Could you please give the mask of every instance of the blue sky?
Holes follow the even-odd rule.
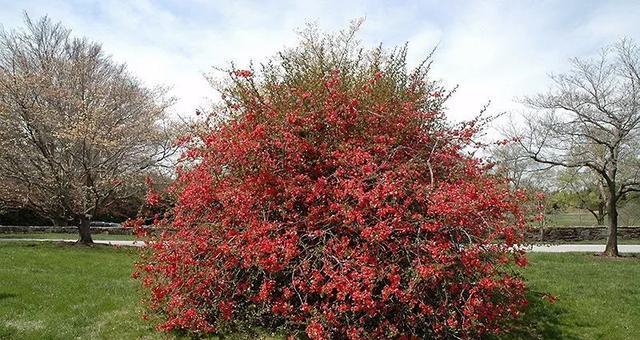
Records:
[[[172,86],[172,93],[179,100],[174,109],[180,115],[191,115],[198,106],[216,97],[201,73],[211,72],[211,66],[223,66],[231,60],[242,66],[251,59],[260,61],[286,46],[294,46],[296,39],[295,30],[304,26],[305,22],[317,22],[324,30],[337,30],[345,27],[355,18],[366,17],[361,37],[366,45],[374,46],[381,42],[388,47],[409,42],[411,62],[416,62],[434,46],[439,43],[433,75],[451,86],[459,84],[459,90],[449,105],[449,116],[454,120],[470,119],[490,99],[492,112],[520,110],[516,97],[543,91],[549,84],[548,73],[566,70],[569,57],[594,55],[602,47],[626,36],[640,41],[640,1],[315,1],[223,1],[187,0],[155,1],[146,0],[110,1],[0,0],[0,22],[6,29],[20,26],[24,9],[33,17],[47,15],[71,28],[74,33],[99,41],[116,60],[126,62],[133,73],[150,85],[161,84]]]

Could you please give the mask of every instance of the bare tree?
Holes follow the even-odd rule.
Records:
[[[158,166],[172,153],[171,127],[166,118],[166,111],[172,102],[163,88],[147,88],[128,72],[125,65],[114,62],[96,42],[71,37],[69,30],[45,17],[34,22],[25,14],[25,29],[9,31],[0,30],[0,151],[0,193],[10,204],[31,208],[52,219],[59,219],[78,224],[81,243],[92,243],[89,226],[92,216],[114,203],[126,198],[144,183],[138,179],[146,172]]]
[[[557,181],[555,172],[547,167],[541,165],[530,158],[527,154],[522,152],[520,145],[511,142],[507,142],[496,146],[490,149],[489,159],[495,164],[495,172],[508,179],[514,188],[524,188],[539,191],[551,191],[557,189]]]
[[[627,192],[640,191],[640,161],[639,157],[640,107],[640,49],[630,40],[625,39],[603,50],[597,58],[586,59],[576,58],[571,60],[572,69],[568,73],[552,75],[553,86],[548,92],[524,99],[525,103],[538,112],[526,117],[526,128],[520,132],[519,144],[532,160],[548,165],[579,169],[587,169],[601,178],[606,188],[609,234],[604,255],[617,256],[618,205]]]
[[[566,193],[570,199],[570,205],[573,207],[586,210],[593,215],[598,225],[605,225],[607,213],[607,186],[604,181],[603,177],[592,171],[587,168],[568,168],[557,177],[562,191]],[[617,205],[620,206],[622,197]]]

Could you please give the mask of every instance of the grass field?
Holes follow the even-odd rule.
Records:
[[[530,305],[523,319],[516,326],[516,330],[511,333],[509,339],[640,339],[640,286],[638,282],[640,275],[640,258],[636,257],[613,259],[609,259],[589,254],[572,253],[559,254],[538,253],[529,255],[531,265],[522,272],[530,286],[529,300]],[[555,295],[558,299],[554,305],[540,299],[542,292]]]
[[[158,339],[175,337],[155,332],[152,326],[140,319],[139,293],[136,282],[130,279],[131,266],[136,257],[135,250],[124,248],[96,247],[92,248],[52,243],[41,244],[0,242],[0,338],[45,339],[95,338],[104,339]],[[610,260],[585,254],[530,254],[531,265],[523,273],[531,285],[530,307],[507,338],[624,339],[640,339],[640,258]],[[541,299],[541,291],[559,296],[556,304],[550,304]]]
[[[594,216],[586,210],[574,209],[569,209],[565,211],[545,215],[545,225],[554,226],[594,226],[598,224]],[[623,226],[636,226],[640,225],[640,203],[636,202],[631,202],[619,208],[619,224]]]
[[[545,225],[554,226],[596,226],[597,222],[595,218],[587,211],[575,210],[564,212],[559,213],[549,214],[545,216]]]
[[[116,249],[109,247],[82,247],[49,243],[44,244],[12,243],[0,243],[0,334],[0,338],[40,339],[107,338],[117,339],[136,338],[153,334],[153,328],[141,322],[138,315],[139,310],[136,284],[130,278],[131,266],[136,256],[134,251],[127,248]]]

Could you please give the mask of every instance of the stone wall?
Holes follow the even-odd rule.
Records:
[[[555,227],[533,228],[528,231],[528,240],[534,242],[579,241],[600,240],[606,240],[608,235],[608,227],[602,226],[576,226],[574,227]],[[640,240],[640,226],[626,226],[618,228],[618,238],[624,240]]]
[[[74,226],[4,226],[0,226],[0,234],[5,233],[40,233],[44,232],[49,233],[78,233],[78,228]],[[99,234],[105,234],[128,235],[132,234],[132,230],[130,228],[116,227],[106,227],[90,226],[92,233]]]

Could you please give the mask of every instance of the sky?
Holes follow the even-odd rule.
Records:
[[[640,1],[386,1],[264,1],[146,0],[114,1],[0,0],[0,24],[7,30],[22,25],[24,11],[34,18],[46,15],[70,28],[75,36],[83,36],[103,44],[104,49],[117,61],[126,63],[133,74],[149,85],[163,85],[171,87],[171,94],[179,100],[173,108],[176,115],[187,116],[194,114],[195,109],[218,97],[202,75],[213,71],[212,66],[225,66],[232,62],[241,67],[251,61],[260,62],[285,47],[296,46],[296,32],[309,22],[317,23],[324,31],[335,31],[347,27],[350,21],[364,17],[360,38],[366,46],[374,47],[380,44],[391,47],[409,42],[409,64],[415,64],[437,44],[433,76],[451,87],[458,85],[459,89],[448,105],[448,115],[454,122],[472,118],[490,100],[489,113],[523,111],[516,98],[545,91],[550,85],[549,74],[567,71],[569,58],[594,56],[603,47],[625,37],[640,40]]]

